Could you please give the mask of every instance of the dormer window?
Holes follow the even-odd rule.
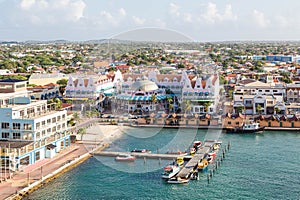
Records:
[[[164,82],[168,82],[170,80],[168,78],[164,78]]]

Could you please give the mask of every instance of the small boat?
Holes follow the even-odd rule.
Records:
[[[135,149],[130,152],[139,153],[151,153],[151,151],[146,149]]]
[[[211,163],[209,164],[213,163],[216,157],[216,153],[214,151],[213,153],[209,153],[207,159],[205,159],[209,162],[207,163]]]
[[[196,151],[197,150],[193,147],[191,148],[190,149],[190,155],[193,156],[195,155]]]
[[[166,165],[168,166],[164,167],[164,172],[163,172],[161,177],[164,179],[169,179],[173,177],[180,171],[180,167],[178,165],[174,164],[169,164],[171,165]]]
[[[122,154],[118,155],[115,159],[117,161],[134,161],[137,159],[135,157],[130,155],[131,154]]]
[[[180,156],[178,158],[177,156],[176,162],[178,166],[183,166],[184,162],[184,157]]]
[[[201,147],[202,143],[201,141],[194,141],[193,146],[196,150]]]
[[[198,170],[203,172],[204,171],[207,169],[208,169],[208,161],[205,159],[203,159],[199,164],[198,162],[198,167],[197,165]]]
[[[169,179],[167,182],[171,184],[181,184],[188,183],[190,179],[188,178],[172,177],[174,178]]]
[[[229,133],[259,133],[263,132],[263,131],[265,127],[261,127],[259,123],[255,122],[251,122],[249,123],[245,123],[240,127],[226,128],[226,132]]]
[[[199,180],[199,174],[197,169],[195,170],[191,173],[190,178],[192,180]]]
[[[220,148],[220,144],[217,144],[217,143],[213,145],[213,150],[218,151]]]

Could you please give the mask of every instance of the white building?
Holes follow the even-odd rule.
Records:
[[[2,90],[0,94],[0,120],[1,124],[0,131],[0,146],[2,150],[1,158],[5,160],[6,166],[13,170],[21,169],[27,166],[45,158],[50,158],[70,144],[70,137],[67,132],[67,114],[65,110],[55,110],[48,106],[46,100],[31,100],[26,90],[26,81],[9,80],[7,81],[0,82],[2,88],[6,83],[8,87],[13,85],[19,90],[11,93],[9,88],[7,93]]]

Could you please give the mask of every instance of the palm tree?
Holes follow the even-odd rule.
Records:
[[[241,106],[237,107],[236,111],[238,112],[236,113],[243,113],[244,109],[244,106]]]
[[[211,104],[211,102],[206,102],[203,104],[205,112],[207,113],[208,111],[208,109]]]
[[[263,109],[261,105],[259,103],[256,107],[256,112],[258,112],[258,114],[261,114],[262,109]]]
[[[77,134],[81,135],[81,140],[83,140],[83,135],[86,134],[86,129],[84,128],[79,128],[79,131],[78,129]]]
[[[183,100],[183,108],[185,112],[185,115],[186,113],[191,111],[191,104],[190,100]]]
[[[78,121],[79,123],[80,119],[78,112],[74,112],[76,113],[73,113],[73,117],[74,121],[78,122],[76,121]]]
[[[156,94],[152,94],[151,97],[152,109],[153,107],[153,103],[154,105],[157,101],[157,99]],[[155,110],[156,110],[156,109],[155,108]]]
[[[168,107],[169,111],[173,108],[173,103],[172,105],[173,100],[171,96],[167,96],[167,99],[166,99],[168,103]]]
[[[62,107],[62,102],[59,98],[55,98],[54,101],[55,105],[55,109],[58,109]]]

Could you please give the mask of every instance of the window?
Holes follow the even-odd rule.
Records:
[[[265,92],[270,92],[270,90],[265,90]]]
[[[56,121],[56,117],[53,117],[52,119],[52,123],[55,123]]]
[[[234,123],[237,125],[239,125],[239,122]]]
[[[47,124],[50,124],[51,123],[51,119],[47,119]]]
[[[246,99],[245,104],[252,104],[252,101],[251,100],[247,100]]]
[[[231,125],[231,121],[228,121],[227,124],[230,125]]]
[[[41,121],[43,122],[41,123],[43,128],[45,125],[45,121]]]
[[[58,116],[57,119],[57,121],[60,121],[61,120],[61,116]]]
[[[20,129],[21,127],[20,123],[13,123],[13,129],[21,130]]]
[[[13,139],[21,139],[21,134],[19,133],[14,132],[13,135]]]
[[[9,138],[10,135],[9,132],[2,132],[2,138]]]
[[[9,123],[5,122],[2,122],[1,124],[1,128],[4,129],[9,129],[10,127],[9,128]]]
[[[39,122],[37,123],[36,124],[36,129],[40,129],[40,122]]]
[[[32,130],[32,124],[29,124],[25,123],[24,125],[24,129],[27,130]]]

